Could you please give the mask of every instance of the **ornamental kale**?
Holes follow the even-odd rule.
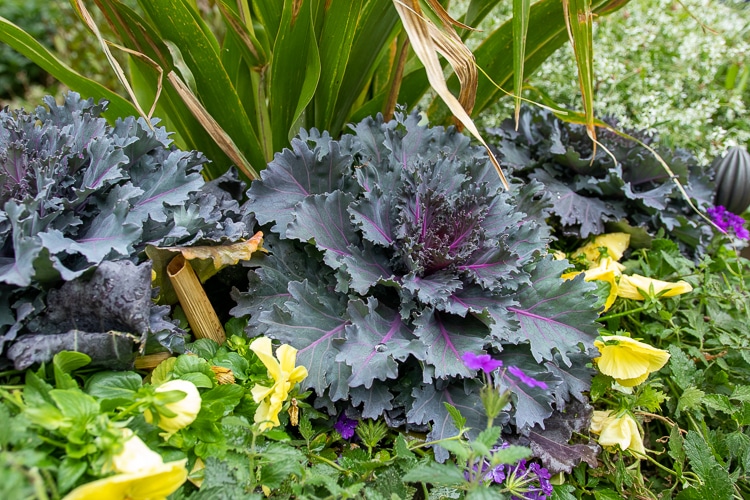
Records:
[[[568,264],[546,256],[550,234],[545,222],[550,201],[539,182],[513,183],[511,192],[505,192],[484,152],[455,130],[420,126],[415,113],[386,123],[382,118],[364,120],[337,142],[313,129],[292,140],[292,149],[279,153],[247,191],[257,220],[267,226],[265,244],[271,254],[255,260],[248,292],[233,294],[238,303],[231,313],[250,317],[248,331],[252,336],[262,333],[298,348],[298,361],[309,369],[306,384],[317,392],[316,405],[335,415],[337,401],[360,405],[363,418],[375,418],[385,413],[389,421],[419,425],[432,423],[431,439],[456,434],[443,403],[447,402],[460,410],[475,430],[487,426],[479,398],[480,382],[462,360],[466,353],[481,355],[487,352],[539,382],[534,388],[519,384],[516,376],[508,373],[515,409],[500,419],[520,430],[543,424],[555,409],[562,411],[570,393],[565,377],[573,370],[578,374],[597,333],[597,309],[593,286],[581,280],[563,281],[559,277]]]
[[[141,262],[146,245],[186,245],[197,240],[236,240],[245,235],[248,224],[238,203],[220,184],[232,183],[228,176],[206,185],[199,171],[206,160],[200,153],[177,150],[163,128],[151,128],[144,119],[123,118],[110,127],[100,115],[108,103],[81,99],[79,95],[70,92],[60,106],[50,96],[33,112],[0,110],[0,355],[5,342],[15,340],[18,333],[63,334],[92,326],[83,331],[105,333],[111,329],[143,339],[148,331],[170,330],[174,341],[175,327],[162,319],[166,310],[151,308],[151,265],[96,267],[107,261]],[[51,357],[51,349],[35,340],[27,344]],[[114,312],[128,319],[89,315],[106,311]],[[68,284],[63,293],[55,289]],[[167,347],[177,346],[169,339]]]
[[[702,249],[711,236],[710,228],[689,206],[668,173],[653,154],[636,142],[617,135],[605,129],[598,129],[597,139],[612,155],[599,146],[592,161],[592,143],[583,126],[560,121],[549,110],[527,107],[522,110],[518,131],[509,119],[499,128],[488,131],[497,136],[497,145],[504,158],[504,165],[520,178],[539,180],[552,195],[554,203],[551,212],[559,223],[557,236],[573,236],[578,241],[589,236],[617,230],[634,233],[633,244],[642,244],[660,230],[665,230],[691,252]],[[705,171],[686,150],[670,150],[653,146],[679,180],[696,206],[704,211],[712,205],[712,184]],[[656,142],[654,138],[637,132],[629,133],[648,145]]]

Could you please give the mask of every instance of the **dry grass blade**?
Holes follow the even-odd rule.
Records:
[[[247,160],[231,138],[203,106],[195,95],[191,92],[189,88],[179,77],[175,72],[171,71],[167,76],[168,79],[179,94],[197,120],[198,120],[206,131],[245,175],[252,180],[259,178],[258,173]]]
[[[114,57],[110,50],[107,42],[103,37],[99,29],[91,15],[84,5],[82,0],[74,0],[72,3],[79,16],[96,37],[110,65],[115,73],[118,80],[122,84],[129,96],[139,114],[145,119],[149,127],[153,128],[150,118],[151,115],[144,112],[137,99],[134,91],[130,85],[124,72],[118,61]],[[153,111],[156,102],[150,110]]]
[[[414,51],[417,56],[424,65],[430,85],[446,104],[454,115],[466,128],[486,149],[504,187],[510,189],[507,181],[497,160],[492,153],[476,127],[469,114],[462,104],[448,89],[438,57],[438,52],[444,55],[454,68],[462,85],[461,93],[465,102],[473,107],[474,98],[476,93],[476,67],[472,54],[471,59],[467,60],[466,51],[458,48],[457,44],[463,45],[458,38],[458,42],[439,29],[429,20],[422,13],[417,0],[411,0],[411,6],[405,4],[403,0],[393,0]],[[469,65],[473,66],[471,70],[464,69]],[[472,87],[471,73],[474,74]],[[465,82],[467,87],[464,91]]]

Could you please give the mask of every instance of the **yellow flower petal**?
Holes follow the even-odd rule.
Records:
[[[624,451],[628,449],[641,455],[645,455],[645,448],[636,422],[628,413],[618,417],[613,415],[611,411],[594,411],[592,418],[590,430],[594,433],[599,434],[599,442],[603,447],[618,446]]]
[[[126,428],[122,429],[123,445],[123,450],[112,458],[111,468],[114,472],[121,473],[137,473],[146,469],[153,469],[163,465],[163,460],[160,454],[150,449],[132,430]]]
[[[618,232],[600,235],[590,242],[584,245],[574,252],[574,256],[583,254],[589,262],[596,264],[604,257],[609,257],[616,261],[621,259],[630,242],[630,234]],[[606,253],[604,256],[599,248],[606,248]]]
[[[593,343],[600,350],[601,356],[594,359],[600,371],[604,374],[612,377],[623,386],[630,387],[643,383],[649,374],[662,368],[669,359],[670,355],[667,351],[655,348],[649,345],[624,336],[615,335],[604,337],[604,341],[598,339]]]
[[[163,499],[178,489],[187,479],[186,459],[178,461],[169,462],[156,467],[145,469],[138,473],[119,474],[84,484],[70,492],[62,500],[158,500]]]
[[[652,286],[655,296],[664,291],[662,297],[671,297],[692,291],[692,286],[688,283],[684,281],[680,281],[673,283],[653,279],[636,274],[632,275],[623,275],[620,280],[618,296],[638,300],[645,300],[645,298],[639,291],[639,289],[649,293]]]
[[[265,337],[260,337],[251,343],[250,347],[268,369],[269,375],[275,382],[271,387],[258,384],[251,391],[254,399],[259,405],[254,418],[255,422],[260,424],[261,432],[281,424],[278,416],[294,385],[307,377],[308,373],[306,368],[302,366],[295,366],[296,361],[297,349],[287,344],[283,344],[277,348],[275,359],[272,352],[271,340]]]
[[[598,265],[584,272],[585,281],[591,281],[595,280],[604,281],[610,284],[610,291],[604,306],[604,312],[612,306],[618,295],[618,279],[621,275],[624,266],[615,261],[611,258],[607,257],[601,261]],[[561,278],[565,280],[573,278],[582,272],[570,272],[562,275]]]
[[[256,355],[266,367],[270,375],[274,380],[278,380],[281,376],[281,368],[277,360],[273,355],[271,338],[266,337],[258,337],[248,346]]]

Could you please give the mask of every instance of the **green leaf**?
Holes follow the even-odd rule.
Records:
[[[295,0],[285,0],[281,22],[273,49],[273,61],[271,65],[268,87],[269,108],[272,120],[273,150],[280,151],[289,145],[289,137],[297,132],[293,128],[304,109],[313,97],[320,76],[321,66],[312,19],[312,2],[303,2],[300,8]],[[294,17],[295,8],[299,9]]]
[[[706,394],[703,399],[703,404],[708,408],[724,412],[729,415],[733,415],[739,408],[731,402],[728,396],[721,394]]]
[[[70,490],[86,471],[88,467],[87,461],[74,459],[66,456],[60,463],[57,473],[57,485],[61,493],[64,493]]]
[[[141,376],[133,372],[119,372],[106,371],[94,373],[86,382],[85,389],[88,394],[101,400],[108,400],[108,406],[119,405],[124,405],[133,400],[137,391],[142,387],[142,381]]]
[[[703,373],[696,370],[694,362],[676,345],[670,345],[668,349],[670,353],[669,367],[672,373],[672,378],[677,385],[682,389],[688,389],[695,385],[698,374]]]
[[[260,483],[272,488],[276,488],[291,475],[302,477],[303,470],[303,466],[307,461],[301,451],[291,446],[275,443],[267,447],[263,452],[263,461],[260,468]]]
[[[464,429],[466,422],[466,418],[463,417],[458,409],[457,409],[452,405],[450,403],[444,402],[445,407],[453,421],[456,428],[460,430]]]
[[[477,436],[471,443],[472,448],[483,456],[487,457],[490,456],[490,450],[497,445],[502,431],[502,427],[491,427],[480,432]]]
[[[531,0],[513,0],[513,14],[512,18],[513,36],[513,59],[514,81],[515,107],[515,120],[518,124],[521,104],[521,94],[523,86],[525,57],[526,53],[526,43],[528,31],[531,2]]]
[[[155,386],[160,385],[172,379],[172,374],[174,371],[178,357],[169,357],[160,363],[151,373],[151,383]]]
[[[710,446],[703,439],[700,434],[694,431],[689,431],[685,439],[685,451],[693,470],[701,479],[703,483],[698,489],[704,498],[717,499],[732,499],[734,491],[733,484],[727,471],[721,467],[712,454]]]
[[[364,0],[351,0],[344,2],[334,2],[327,9],[323,19],[323,25],[319,44],[320,77],[315,96],[315,126],[322,130],[331,130],[334,134],[339,131],[331,129],[336,115],[337,102],[344,80],[344,75],[350,62],[352,44],[358,29],[362,30],[363,26],[359,25],[359,18],[363,8]],[[350,93],[354,89],[345,89]]]
[[[511,445],[511,446],[497,450],[493,453],[491,461],[493,465],[506,464],[515,464],[520,460],[529,458],[532,454],[531,449],[524,446]]]
[[[462,485],[465,481],[463,471],[453,464],[441,464],[434,462],[421,464],[406,473],[403,477],[403,482],[418,482],[429,483],[435,485]]]
[[[53,389],[50,393],[50,395],[57,405],[63,416],[76,420],[82,421],[98,416],[100,411],[99,403],[92,397],[77,389]]]
[[[87,365],[91,362],[91,358],[87,355],[83,353],[70,351],[62,351],[54,355],[53,362],[53,368],[55,379],[55,384],[58,389],[78,389],[78,383],[74,380],[70,374],[77,369]]]
[[[573,46],[578,72],[579,84],[583,101],[583,106],[586,118],[586,127],[592,140],[596,138],[594,119],[594,82],[593,59],[593,13],[591,7],[591,0],[563,0],[563,7],[565,11],[565,17],[571,42]],[[593,145],[594,151],[597,145]]]
[[[465,461],[469,458],[470,454],[470,449],[463,443],[458,441],[452,440],[445,440],[440,443],[440,446],[444,448],[449,452],[453,454],[455,457],[461,461]]]
[[[244,395],[245,391],[243,387],[235,384],[227,384],[223,385],[219,385],[208,391],[201,394],[202,403],[206,404],[214,402],[219,403],[223,408],[223,413],[226,414],[232,411],[237,406]]]
[[[692,410],[696,408],[700,408],[703,399],[705,395],[705,393],[699,389],[692,387],[686,389],[680,397],[675,414],[676,418],[680,416],[681,412],[688,410]]]
[[[128,101],[116,93],[106,88],[97,82],[79,74],[55,56],[33,37],[5,18],[0,17],[0,40],[38,65],[47,72],[68,87],[87,97],[92,97],[96,100],[105,99],[109,102],[109,107],[102,115],[112,122],[117,118],[127,116],[138,115],[136,108]]]

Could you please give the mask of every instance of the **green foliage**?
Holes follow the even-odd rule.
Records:
[[[750,320],[750,262],[738,256],[719,234],[700,261],[696,262],[681,256],[677,245],[667,240],[655,240],[652,249],[635,251],[626,263],[628,267],[662,280],[673,280],[678,276],[692,283],[694,291],[674,298],[640,302],[619,299],[603,319],[611,331],[624,330],[645,342],[670,352],[669,364],[629,394],[606,390],[598,391],[596,405],[601,408],[632,408],[642,420],[646,448],[652,450],[637,470],[624,465],[631,460],[624,455],[614,456],[603,455],[604,466],[600,484],[587,486],[583,479],[577,477],[575,482],[579,488],[610,489],[621,492],[629,490],[648,497],[664,489],[667,496],[681,499],[746,497],[750,491],[750,422],[748,418],[750,387],[750,345],[745,328]]]
[[[593,35],[597,117],[614,116],[621,127],[658,133],[664,146],[689,148],[704,164],[733,145],[746,145],[750,137],[750,128],[746,120],[750,90],[747,84],[750,71],[748,67],[750,12],[744,3],[718,2],[707,0],[646,0],[629,3],[613,14],[596,18]],[[577,78],[571,47],[565,46],[547,60],[528,80],[528,84],[539,89],[562,106],[575,107],[580,98],[571,83]],[[500,102],[492,110],[480,116],[480,123],[488,127],[495,127],[512,112],[510,102]],[[488,25],[501,22],[511,13],[508,4],[485,20]],[[539,99],[532,91],[527,97]]]

